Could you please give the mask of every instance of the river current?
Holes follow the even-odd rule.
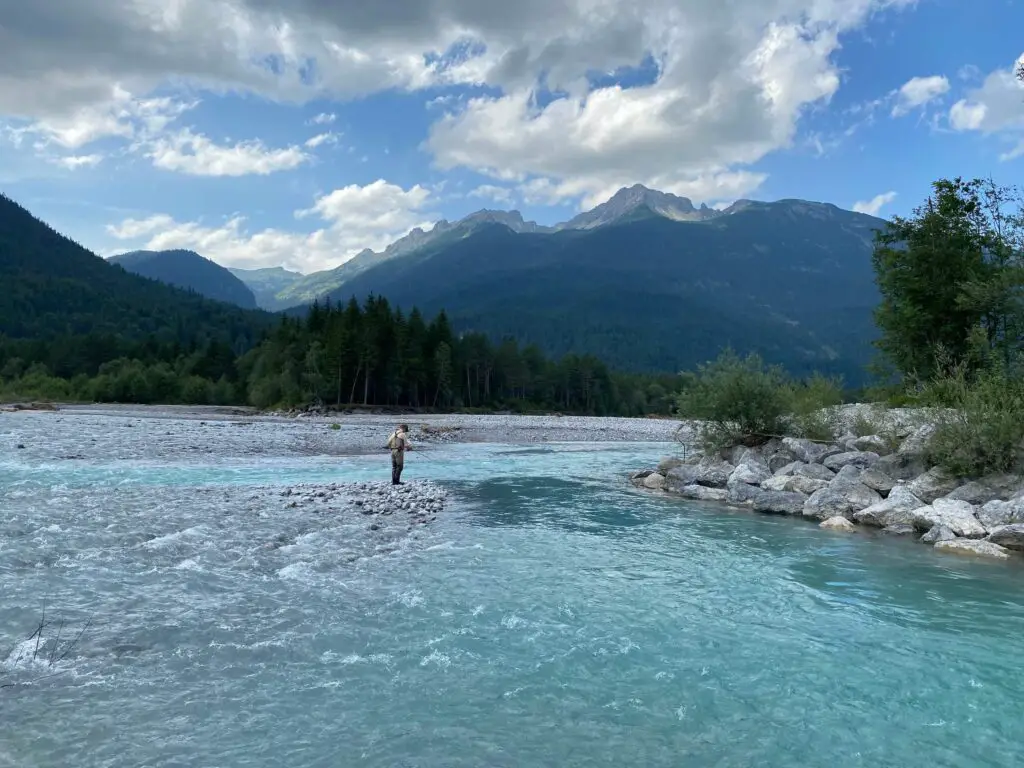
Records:
[[[39,413],[0,414],[0,687],[0,766],[786,766],[834,768],[845,766],[1012,766],[1024,763],[1024,569],[943,555],[907,540],[825,532],[810,524],[668,499],[631,489],[627,475],[672,450],[655,443],[459,444],[432,446],[408,458],[405,480],[441,484],[448,492],[447,508],[430,525],[371,528],[372,517],[289,503],[288,490],[388,478],[387,454],[344,455],[344,432],[316,425]],[[31,636],[45,615],[42,650]]]

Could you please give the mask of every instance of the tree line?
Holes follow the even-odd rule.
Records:
[[[0,339],[0,395],[65,400],[144,403],[247,404],[262,408],[288,408],[315,405],[342,408],[352,406],[447,410],[549,410],[598,415],[668,414],[679,376],[615,373],[593,355],[569,355],[551,361],[535,345],[521,346],[511,337],[496,343],[481,333],[455,334],[444,312],[427,321],[415,307],[407,314],[381,297],[371,296],[361,305],[353,299],[345,305],[314,303],[305,319],[284,317],[253,348],[240,350],[216,338],[186,345],[153,337],[131,342],[112,335],[65,336],[42,340]]]

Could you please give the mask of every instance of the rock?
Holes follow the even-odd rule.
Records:
[[[737,483],[744,483],[750,485],[757,485],[766,480],[772,476],[771,472],[766,463],[759,457],[745,457],[730,475],[727,481],[727,487]]]
[[[946,541],[956,539],[956,535],[947,525],[937,525],[932,528],[926,533],[920,537],[919,541],[933,544],[940,541]]]
[[[797,468],[808,465],[801,461],[791,461],[791,462],[774,471],[774,476],[790,476],[794,475]]]
[[[804,439],[787,437],[782,440],[782,446],[799,460],[807,464],[811,464],[820,463],[829,451],[827,446]]]
[[[988,529],[993,530],[998,527],[1020,523],[1024,523],[1024,499],[1014,499],[1009,501],[993,500],[983,505],[977,513],[978,520]]]
[[[657,472],[664,475],[670,470],[678,467],[683,466],[684,462],[680,458],[668,456],[669,457],[663,457],[657,466]]]
[[[880,436],[876,435],[869,435],[855,438],[850,443],[853,450],[864,452],[872,452],[881,456],[889,454],[893,452],[888,442]]]
[[[987,532],[975,515],[974,507],[967,502],[938,499],[931,505],[920,508],[912,513],[914,526],[922,530],[928,530],[937,525],[946,525],[957,537],[972,538],[982,538]]]
[[[648,489],[655,490],[662,490],[665,486],[665,477],[658,473],[652,473],[643,479],[643,486]]]
[[[897,535],[912,535],[917,533],[916,529],[912,524],[902,523],[890,525],[882,529],[882,534]]]
[[[823,529],[844,532],[856,532],[856,526],[843,516],[835,516],[827,519],[820,523],[819,527]]]
[[[739,505],[745,505],[752,501],[758,494],[765,493],[758,486],[752,485],[746,483],[738,482],[729,485],[727,491],[727,500],[730,504]]]
[[[653,470],[641,470],[633,473],[630,477],[631,482],[635,485],[642,486],[645,479],[655,473]]]
[[[671,489],[672,492],[684,498],[694,500],[705,501],[724,502],[728,500],[728,493],[725,489],[713,488],[694,484]]]
[[[794,475],[821,480],[830,481],[836,477],[835,472],[820,464],[803,464],[794,471]]]
[[[23,444],[18,443],[16,447],[17,449],[22,450],[26,449],[26,446]]]
[[[892,491],[888,497],[862,510],[854,515],[854,520],[862,524],[883,527],[899,524],[913,524],[913,513],[924,506],[921,500],[912,493],[906,485],[897,485]]]
[[[999,527],[993,530],[985,540],[1009,549],[1020,551],[1024,551],[1024,524],[1020,523],[1016,523]]]
[[[823,488],[828,486],[828,481],[815,479],[799,476],[774,476],[761,483],[761,488],[767,491],[794,492],[809,495]]]
[[[896,453],[881,457],[871,468],[897,480],[909,481],[924,473],[927,468],[922,457],[916,455]]]
[[[961,485],[961,481],[939,467],[935,467],[912,481],[909,487],[912,492],[927,504],[931,503],[951,493]]]
[[[880,457],[877,453],[869,452],[854,451],[837,454],[827,458],[823,462],[824,466],[829,469],[837,472],[847,466],[853,466],[861,469],[865,469],[877,462]]]
[[[763,490],[752,498],[753,511],[765,513],[791,515],[800,515],[807,499],[806,494],[794,492],[767,491]]]
[[[906,438],[898,448],[896,453],[902,455],[913,455],[922,456],[925,452],[927,448],[928,442],[937,429],[934,425],[928,424],[918,428]]]
[[[793,456],[787,451],[780,451],[768,457],[767,462],[769,468],[773,473],[792,464],[793,462]]]
[[[803,510],[803,516],[823,520],[837,516],[852,518],[854,514],[882,500],[879,494],[859,481],[859,471],[853,466],[847,466],[840,471],[827,487],[817,491],[808,498]]]
[[[1002,546],[986,541],[963,539],[952,539],[954,540],[939,541],[934,546],[935,550],[955,554],[978,556],[1004,560],[1010,558],[1010,552]]]
[[[895,485],[895,481],[889,476],[873,467],[865,469],[861,474],[860,479],[862,483],[880,493],[881,495],[886,496],[891,492]]]
[[[970,481],[949,493],[944,498],[951,500],[965,501],[973,505],[982,505],[998,498],[1000,494],[997,490],[978,481]]]
[[[666,472],[666,480],[669,487],[690,485],[697,484],[709,487],[721,488],[726,486],[728,479],[735,467],[731,464],[714,457],[702,457],[698,463],[693,465],[682,465]]]

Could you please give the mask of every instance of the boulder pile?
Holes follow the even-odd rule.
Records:
[[[898,442],[875,435],[856,437],[848,434],[831,445],[797,438],[775,439],[758,448],[734,447],[716,455],[698,455],[685,460],[665,458],[656,469],[633,473],[632,482],[638,487],[698,501],[717,502],[751,509],[760,513],[794,516],[818,522],[822,528],[849,532],[872,527],[887,534],[913,536],[939,551],[1005,559],[1024,553],[1024,478],[1014,475],[998,475],[967,481],[925,464],[925,447],[934,427],[926,425],[909,432]]]

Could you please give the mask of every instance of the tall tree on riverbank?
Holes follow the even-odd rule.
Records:
[[[878,233],[872,260],[882,298],[875,317],[882,336],[876,344],[887,361],[906,379],[930,379],[943,365],[976,364],[978,340],[1008,362],[1019,349],[1022,331],[1024,274],[1021,255],[1022,223],[1016,191],[981,180],[965,181],[959,178],[934,182],[932,195],[908,218],[894,217],[888,229]]]

